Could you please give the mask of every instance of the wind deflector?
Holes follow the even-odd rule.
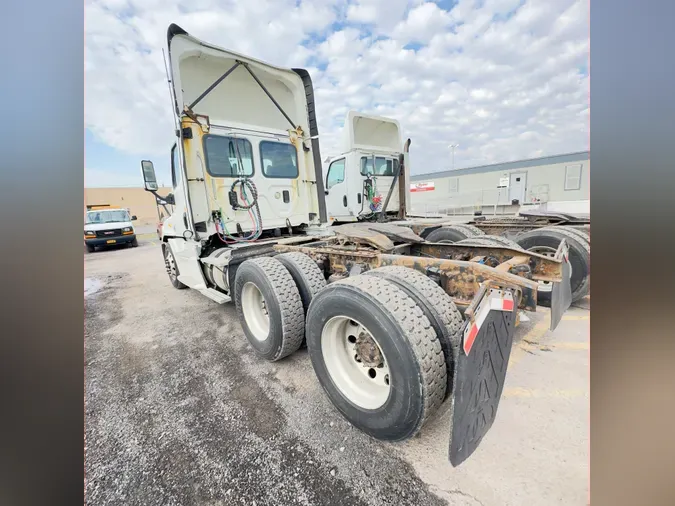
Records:
[[[170,24],[167,33],[168,52],[171,84],[174,91],[176,114],[200,115],[207,116],[212,125],[223,125],[239,127],[254,131],[283,135],[292,130],[303,139],[303,150],[312,152],[311,160],[314,165],[314,176],[317,193],[319,218],[322,223],[327,221],[320,154],[312,84],[308,72],[303,69],[291,69],[274,66],[256,59],[221,48],[195,38],[176,24]]]

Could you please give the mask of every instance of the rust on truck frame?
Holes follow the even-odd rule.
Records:
[[[460,309],[467,308],[480,289],[482,284],[488,282],[494,286],[513,289],[519,293],[519,308],[536,311],[538,280],[559,281],[562,275],[562,264],[559,260],[525,251],[502,248],[431,243],[405,243],[395,246],[393,252],[385,253],[372,247],[355,244],[346,244],[337,237],[321,238],[302,237],[279,241],[273,248],[277,253],[297,251],[306,254],[323,266],[324,270],[340,277],[357,274],[383,266],[394,265],[412,268],[436,280]]]

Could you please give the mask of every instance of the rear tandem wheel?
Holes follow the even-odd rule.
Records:
[[[453,243],[472,237],[483,235],[484,233],[476,227],[467,225],[454,225],[450,226],[443,226],[429,233],[425,238],[426,241],[440,243]]]
[[[447,383],[445,396],[446,400],[453,391],[454,368],[461,340],[461,330],[464,322],[461,314],[452,300],[438,284],[420,272],[407,267],[399,266],[386,266],[367,271],[365,275],[374,276],[389,280],[394,283],[413,299],[429,320],[441,345],[447,368]]]
[[[244,261],[237,269],[234,286],[234,298],[238,315],[245,334],[250,344],[260,356],[270,361],[279,360],[298,350],[303,340],[305,319],[300,293],[291,275],[281,262],[271,257],[259,257]]]
[[[565,239],[569,247],[569,259],[571,271],[570,280],[572,295],[572,301],[575,302],[586,296],[590,290],[590,244],[578,234],[572,233],[564,227],[547,227],[528,232],[517,237],[517,243],[525,250],[551,257],[554,256],[561,241]],[[552,290],[552,284],[548,282],[540,282],[537,295],[538,303],[544,306],[550,306]]]
[[[320,291],[312,301],[307,315],[306,340],[312,365],[319,381],[332,403],[351,424],[373,437],[381,440],[400,441],[413,437],[442,403],[446,392],[447,378],[446,365],[441,345],[428,319],[412,298],[392,282],[373,276],[360,275],[331,283]]]

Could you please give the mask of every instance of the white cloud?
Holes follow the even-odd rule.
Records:
[[[343,117],[349,108],[398,118],[406,135],[412,138],[412,173],[449,169],[450,160],[449,143],[461,144],[455,154],[457,167],[588,149],[589,77],[578,70],[589,65],[588,2],[571,0],[460,0],[450,11],[430,2],[399,0],[359,0],[348,3],[335,0],[257,0],[237,1],[195,0],[182,4],[177,0],[91,0],[86,4],[85,125],[107,144],[125,153],[166,153],[173,140],[173,126],[161,51],[166,42],[166,28],[173,21],[201,39],[280,65],[309,68],[315,87],[322,155],[336,154]],[[408,49],[410,42],[423,45],[416,50]]]
[[[356,0],[348,6],[346,18],[350,22],[369,24],[373,26],[378,33],[389,33],[403,17],[407,9],[412,2],[405,0]]]
[[[85,168],[85,187],[103,187],[107,188],[112,187],[138,187],[139,185],[140,173],[126,174],[114,171],[94,168]],[[161,185],[163,185],[165,181],[160,181]]]
[[[426,2],[411,9],[408,14],[405,20],[397,24],[392,34],[397,39],[403,42],[415,42],[426,43],[436,34],[440,33],[450,25],[452,21],[448,12],[441,9],[435,4],[430,2]]]

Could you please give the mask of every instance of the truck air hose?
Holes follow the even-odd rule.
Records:
[[[374,192],[372,184],[372,180],[368,175],[363,181],[362,199],[361,204],[361,209],[356,218],[361,218],[364,213],[364,205],[366,201],[370,202],[374,196]]]
[[[233,182],[229,191],[231,207],[235,210],[248,210],[254,225],[254,234],[246,240],[254,240],[260,237],[263,231],[261,215],[258,200],[258,193],[255,184],[248,178],[244,177],[240,177]],[[239,203],[238,194],[246,204]],[[240,186],[240,193],[237,192],[237,186]],[[249,193],[251,197],[249,200]]]

